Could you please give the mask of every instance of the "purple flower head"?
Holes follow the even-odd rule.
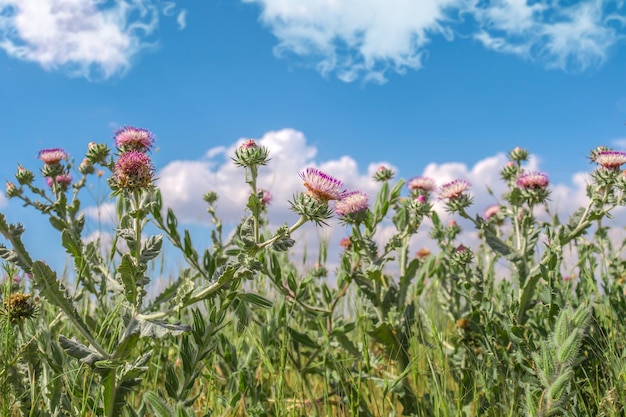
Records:
[[[241,148],[253,148],[258,147],[254,139],[248,139],[248,140],[241,144],[240,147]]]
[[[343,183],[335,178],[315,168],[310,167],[299,173],[299,174],[303,181],[309,195],[320,201],[325,202],[332,200],[341,200],[346,193],[346,191],[343,187]]]
[[[117,130],[114,135],[115,143],[116,147],[124,152],[134,150],[144,152],[150,149],[154,143],[154,135],[146,129],[129,126],[126,126]]]
[[[603,168],[613,170],[618,170],[622,165],[626,163],[626,152],[622,151],[610,150],[605,150],[596,153],[594,157],[594,161],[599,164]]]
[[[435,181],[431,178],[422,176],[418,176],[411,179],[407,182],[407,187],[412,191],[423,191],[429,193],[434,190],[436,186]]]
[[[59,148],[51,148],[47,149],[44,149],[38,152],[38,158],[42,161],[47,165],[55,165],[60,163],[62,159],[67,159],[68,155],[63,149]]]
[[[439,190],[439,199],[445,199],[454,200],[460,196],[470,188],[470,184],[467,180],[461,179],[456,179],[452,181],[441,186]]]
[[[138,151],[129,151],[120,155],[114,167],[112,181],[117,188],[124,189],[130,191],[135,191],[148,188],[152,185],[154,170],[150,159],[145,153]]]
[[[420,204],[424,204],[428,202],[428,201],[427,197],[422,194],[420,194],[414,199]]]
[[[368,195],[362,192],[358,191],[353,191],[346,193],[342,199],[336,202],[334,210],[336,214],[340,216],[344,216],[359,213],[364,211],[368,209]]]
[[[46,182],[48,186],[48,187],[52,187],[55,182],[63,189],[67,189],[71,184],[72,180],[72,177],[68,174],[62,174],[56,176],[55,181],[54,179],[50,177],[46,177]]]
[[[521,174],[517,179],[516,184],[519,188],[524,189],[546,189],[549,184],[549,181],[547,175],[543,173],[535,171],[529,171]]]

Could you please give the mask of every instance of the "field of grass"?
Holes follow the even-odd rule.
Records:
[[[150,135],[142,129],[129,128],[117,136],[114,150],[103,144],[90,144],[85,159],[76,167],[62,149],[42,150],[39,173],[20,166],[6,194],[48,217],[68,255],[68,271],[55,271],[43,260],[32,259],[21,238],[29,229],[0,215],[1,253],[5,275],[0,314],[0,416],[365,416],[624,416],[626,400],[626,263],[623,256],[624,242],[614,240],[612,230],[624,228],[610,219],[612,210],[625,204],[626,178],[620,167],[626,163],[626,153],[603,148],[594,149],[589,157],[595,164],[588,187],[588,204],[563,221],[550,213],[550,186],[546,174],[526,170],[527,151],[516,147],[500,175],[509,188],[483,217],[467,215],[472,202],[469,186],[462,178],[437,188],[429,178],[398,179],[385,167],[374,175],[381,188],[376,196],[344,190],[341,181],[313,168],[302,172],[303,188],[290,203],[300,220],[272,231],[268,225],[269,194],[257,185],[257,171],[269,162],[269,150],[250,140],[239,147],[232,159],[245,173],[251,196],[233,236],[226,240],[214,208],[220,197],[209,191],[204,197],[213,223],[210,248],[197,248],[172,211],[163,207],[149,155]],[[340,265],[330,270],[325,267],[327,246],[321,241],[319,265],[307,269],[289,256],[293,233],[307,222],[323,226],[334,215],[352,231],[343,242]],[[112,197],[117,201],[116,237],[111,245],[85,240],[79,193],[95,175],[107,175]],[[157,275],[165,241],[185,262],[177,275],[160,294],[146,296],[151,282]],[[426,232],[440,250],[410,252],[411,238]],[[469,248],[460,243],[461,223],[477,231],[481,244]],[[443,224],[432,205],[438,198],[460,221]],[[382,226],[393,225],[394,235],[382,244],[377,233]],[[48,189],[35,186],[39,174],[48,180]],[[77,181],[69,181],[69,172],[81,174]]]

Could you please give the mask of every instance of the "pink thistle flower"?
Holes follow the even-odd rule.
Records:
[[[150,159],[145,153],[138,151],[129,151],[120,155],[114,167],[113,178],[113,182],[117,187],[131,191],[135,191],[147,188],[152,185],[154,170]]]
[[[244,148],[248,149],[249,148],[253,148],[258,147],[254,139],[249,139],[240,145],[240,148]]]
[[[353,191],[345,194],[343,198],[335,203],[335,212],[340,216],[344,216],[359,213],[364,211],[368,209],[368,195],[359,191]]]
[[[424,204],[428,202],[428,201],[427,197],[421,194],[414,199],[420,204]]]
[[[339,245],[345,249],[350,249],[352,245],[349,237],[343,237],[340,242]]]
[[[418,176],[411,179],[407,182],[407,187],[412,191],[416,191],[420,190],[429,193],[433,191],[436,186],[435,181],[431,178],[422,176]]]
[[[67,159],[68,155],[63,149],[59,148],[50,148],[41,150],[38,154],[38,158],[42,161],[47,165],[54,165],[59,164],[62,160]]]
[[[304,182],[304,186],[306,187],[308,194],[320,201],[325,202],[332,200],[340,200],[346,194],[346,190],[343,187],[343,183],[335,178],[315,168],[308,167],[305,171],[298,173]]]
[[[146,129],[129,126],[125,126],[115,132],[115,144],[118,149],[126,151],[135,150],[144,152],[151,148],[155,139],[153,134]]]
[[[262,193],[261,201],[261,205],[264,207],[265,207],[269,205],[272,199],[272,195],[271,194],[268,190],[264,189],[259,190],[259,192]]]
[[[545,189],[549,185],[549,181],[547,175],[540,172],[533,171],[527,172],[521,174],[517,180],[516,184],[519,188],[526,189]]]
[[[52,187],[55,181],[61,188],[66,189],[70,186],[72,181],[72,177],[68,174],[62,174],[56,176],[55,180],[54,180],[50,177],[46,177],[46,182],[48,186],[48,187]]]
[[[469,189],[470,185],[469,181],[462,179],[456,179],[440,187],[439,192],[439,199],[445,199],[454,200],[460,196]]]
[[[483,214],[483,219],[487,220],[499,213],[500,207],[500,205],[496,203],[491,205],[486,208]]]
[[[597,153],[594,157],[594,161],[600,165],[603,168],[611,170],[615,170],[619,169],[622,165],[626,163],[626,152],[622,151],[610,150],[605,150]]]

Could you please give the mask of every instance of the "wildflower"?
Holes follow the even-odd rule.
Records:
[[[346,237],[342,238],[339,244],[340,246],[346,250],[348,250],[350,249],[352,245],[351,241],[349,237]]]
[[[84,158],[80,165],[78,169],[81,174],[85,175],[94,173],[95,171],[93,163],[88,159],[90,158]]]
[[[15,176],[18,181],[19,185],[26,185],[31,184],[34,179],[34,175],[33,172],[25,168],[20,165],[18,165],[18,169],[16,174]]]
[[[425,204],[427,203],[427,199],[424,195],[420,194],[415,199],[415,201],[419,204]]]
[[[55,184],[56,183],[62,190],[66,190],[71,184],[72,180],[71,176],[68,174],[61,174],[56,176],[56,178],[47,177],[46,180],[47,185],[52,188]]]
[[[500,207],[500,205],[496,203],[491,205],[486,208],[483,214],[483,219],[488,220],[499,213]]]
[[[373,177],[375,181],[382,182],[391,180],[394,176],[395,174],[393,170],[383,165],[379,166]]]
[[[418,259],[423,259],[431,255],[431,252],[429,248],[423,247],[418,250],[415,255]]]
[[[603,168],[609,170],[619,170],[622,165],[626,163],[626,152],[622,151],[608,150],[604,150],[596,153],[593,160]]]
[[[519,188],[526,189],[544,189],[548,186],[549,182],[547,175],[540,172],[532,171],[530,172],[523,173],[517,178],[516,184]]]
[[[341,181],[315,168],[310,167],[299,174],[303,180],[308,194],[321,202],[327,202],[331,200],[339,200],[343,198],[346,192]]]
[[[451,258],[451,262],[460,266],[465,266],[472,262],[473,258],[473,254],[471,250],[463,245],[461,243],[453,253]]]
[[[16,197],[20,195],[20,191],[13,182],[6,181],[6,195],[9,199],[10,198]]]
[[[528,151],[524,149],[523,149],[518,146],[509,153],[509,158],[513,161],[519,163],[528,159]]]
[[[367,214],[368,204],[368,195],[359,191],[353,191],[345,194],[342,199],[336,202],[335,207],[335,213],[344,221],[348,223],[360,223],[365,220]]]
[[[38,158],[42,161],[47,165],[57,165],[63,160],[68,158],[68,154],[64,150],[60,148],[50,148],[41,150],[38,154]]]
[[[508,161],[501,171],[501,178],[506,181],[512,181],[517,177],[520,170],[520,169],[516,163],[512,161]]]
[[[439,190],[439,198],[444,199],[453,200],[459,198],[462,194],[470,188],[470,184],[467,180],[461,179],[457,179],[452,181],[441,186]]]
[[[130,126],[125,126],[114,133],[115,146],[122,152],[134,151],[147,152],[152,146],[155,139],[153,134],[149,130]]]
[[[517,187],[522,190],[521,197],[530,204],[543,203],[546,201],[549,195],[549,191],[547,188],[549,181],[547,175],[540,172],[533,171],[523,173],[519,176],[516,182]]]
[[[121,189],[133,192],[148,188],[152,185],[154,173],[154,169],[150,159],[145,153],[137,151],[130,151],[120,155],[114,167],[112,179],[110,179],[113,190],[117,191]]]
[[[431,178],[422,176],[418,176],[411,179],[407,182],[407,186],[411,192],[421,195],[423,194],[428,195],[434,190],[436,186],[435,181]]]
[[[343,198],[336,203],[335,208],[336,213],[341,216],[357,213],[368,209],[368,195],[359,191],[353,191],[345,194]]]
[[[269,205],[272,199],[272,195],[269,191],[265,189],[263,189],[259,190],[260,197],[261,201],[261,206],[265,208]]]
[[[266,147],[258,145],[254,139],[249,139],[240,145],[235,151],[235,156],[233,159],[236,165],[243,167],[249,167],[266,165],[269,160],[269,151]]]
[[[32,295],[18,292],[12,294],[4,300],[4,311],[8,316],[11,323],[18,323],[25,319],[29,319],[33,317],[37,309],[31,299]]]

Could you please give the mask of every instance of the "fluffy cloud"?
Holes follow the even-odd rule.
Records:
[[[6,196],[4,194],[0,194],[0,208],[5,207],[9,204],[8,203]]]
[[[312,64],[323,74],[334,74],[343,81],[353,81],[359,78],[381,82],[385,82],[385,72],[392,71],[402,73],[408,69],[419,69],[422,65],[426,47],[433,38],[440,37],[451,40],[457,36],[473,38],[490,49],[541,62],[548,67],[569,70],[583,70],[606,61],[608,50],[624,36],[623,2],[586,0],[581,2],[529,2],[525,0],[495,0],[489,1],[465,0],[301,0],[296,2],[287,0],[241,0],[248,3],[258,4],[261,8],[260,20],[279,39],[275,51],[278,56],[296,57],[307,64]]]
[[[148,0],[116,0],[112,2],[106,2],[83,0],[0,0],[0,46],[8,55],[18,59],[37,63],[47,70],[62,68],[73,76],[102,79],[127,71],[136,55],[144,49],[154,45],[145,39],[155,31],[160,13],[159,7]],[[174,3],[167,3],[162,10],[164,14],[174,14]],[[179,26],[184,27],[184,11],[178,13]]]

